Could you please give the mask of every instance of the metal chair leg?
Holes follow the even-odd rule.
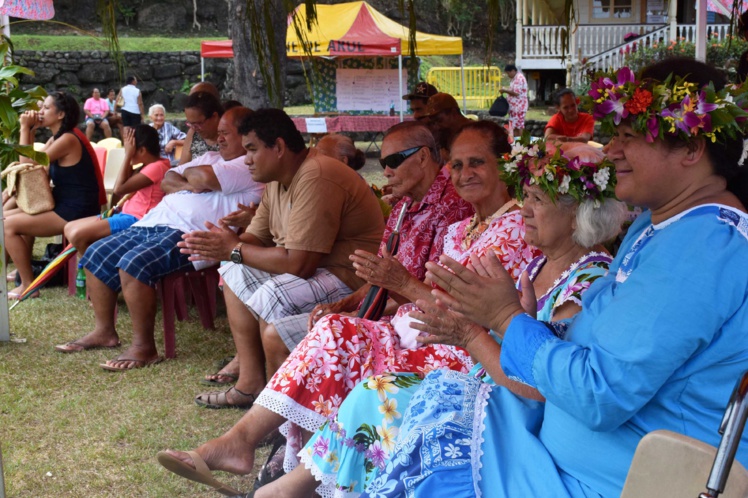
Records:
[[[707,484],[707,492],[699,494],[699,498],[716,498],[723,492],[741,439],[748,415],[748,401],[746,397],[748,393],[748,371],[746,371],[737,382],[722,420],[719,431],[722,437]]]

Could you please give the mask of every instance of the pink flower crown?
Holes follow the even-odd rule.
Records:
[[[559,147],[552,153],[547,152],[545,140],[539,140],[532,144],[529,134],[525,133],[514,145],[511,153],[498,158],[499,170],[502,181],[513,191],[516,199],[524,199],[524,187],[532,185],[538,185],[555,203],[561,195],[569,195],[580,203],[586,200],[593,200],[597,207],[605,198],[615,198],[615,166],[609,159],[605,158],[598,162],[590,162],[577,157],[571,157]]]
[[[627,120],[635,131],[645,136],[648,143],[666,135],[677,136],[687,141],[697,136],[704,136],[713,142],[722,141],[724,137],[737,138],[744,134],[748,114],[744,108],[748,106],[748,95],[744,87],[727,87],[717,93],[711,83],[701,88],[685,79],[671,75],[663,82],[649,79],[638,81],[630,68],[624,66],[614,74],[601,74],[591,84],[591,89],[583,99],[582,106],[590,110],[597,121],[601,123],[601,132],[612,135],[623,120]]]

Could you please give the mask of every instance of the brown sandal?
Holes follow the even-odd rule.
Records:
[[[199,394],[195,399],[195,403],[200,406],[213,409],[233,408],[242,409],[250,409],[256,399],[256,395],[242,392],[235,387],[232,387],[225,391],[210,392]],[[232,403],[229,399],[229,394],[232,390],[248,400],[243,403]]]

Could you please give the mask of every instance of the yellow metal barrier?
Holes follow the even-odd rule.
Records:
[[[499,89],[501,85],[501,72],[498,67],[465,67],[465,98],[468,109],[488,109],[499,94]],[[441,92],[448,93],[454,96],[460,106],[462,106],[462,92],[461,69],[457,67],[433,67],[428,71],[426,80]]]

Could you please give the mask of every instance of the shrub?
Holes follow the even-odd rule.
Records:
[[[695,57],[695,43],[681,39],[679,40],[671,40],[670,43],[654,44],[648,47],[639,47],[636,51],[632,51],[626,58],[627,65],[636,72],[649,65],[671,57]],[[748,49],[748,42],[739,37],[733,37],[723,40],[713,37],[707,41],[707,62],[712,64],[716,67],[725,69],[731,74],[735,74],[741,54]]]

